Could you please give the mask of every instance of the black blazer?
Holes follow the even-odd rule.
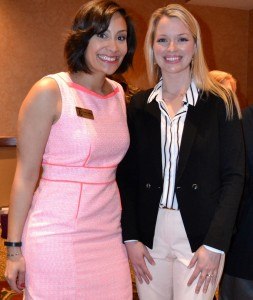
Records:
[[[227,255],[227,258],[225,262],[225,273],[229,274],[229,275],[249,280],[253,280],[253,137],[253,104],[243,111],[243,128],[245,141],[246,151],[247,172],[245,188],[243,199],[238,217],[237,226],[237,233],[233,236],[231,246]]]
[[[227,121],[224,102],[214,95],[204,93],[199,98],[196,106],[189,105],[181,143],[178,166],[176,176],[176,194],[185,229],[193,252],[203,244],[222,250],[227,251],[229,246],[239,202],[243,188],[244,176],[244,150],[241,123],[236,114],[232,121]],[[130,147],[125,157],[119,166],[117,174],[117,179],[122,200],[122,220],[123,240],[137,239],[149,247],[153,248],[153,240],[156,222],[163,184],[161,151],[160,112],[157,102],[153,101],[148,105],[147,100],[152,90],[148,90],[135,95],[128,107],[128,121],[130,136]]]

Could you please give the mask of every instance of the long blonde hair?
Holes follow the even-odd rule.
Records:
[[[208,73],[215,79],[215,80],[224,85],[231,88],[234,93],[236,93],[237,86],[236,79],[230,73],[218,70],[213,70]],[[226,85],[229,84],[230,86]]]
[[[154,56],[153,48],[155,33],[158,23],[163,16],[170,18],[175,17],[182,21],[191,33],[195,42],[196,48],[191,64],[191,76],[197,87],[203,91],[210,92],[220,97],[224,101],[226,109],[227,119],[232,119],[234,112],[233,106],[235,104],[238,115],[241,115],[238,101],[236,96],[233,92],[222,85],[213,78],[210,74],[204,57],[202,43],[200,27],[196,19],[189,11],[179,4],[170,4],[166,6],[158,9],[152,14],[149,23],[148,30],[146,35],[144,49],[146,62],[147,72],[150,84],[155,85],[161,78],[161,68],[156,64]]]

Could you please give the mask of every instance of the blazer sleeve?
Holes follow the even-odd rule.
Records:
[[[130,137],[130,145],[128,150],[125,156],[119,165],[117,171],[117,181],[119,188],[121,198],[122,206],[122,216],[121,221],[122,229],[123,241],[128,240],[139,240],[138,226],[137,213],[137,203],[139,182],[138,153],[137,146],[138,140],[136,136],[135,123],[141,110],[141,103],[147,99],[142,91],[136,95],[132,97],[131,101],[127,107],[127,119]]]
[[[219,124],[219,134],[220,176],[221,185],[219,201],[210,225],[209,230],[204,241],[205,244],[224,251],[227,252],[229,247],[231,238],[233,231],[238,209],[244,186],[245,168],[245,152],[243,139],[242,124],[234,106],[234,115],[231,120],[227,119],[226,114],[225,106],[223,101],[220,98],[217,105]]]

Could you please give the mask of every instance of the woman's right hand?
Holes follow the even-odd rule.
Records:
[[[15,257],[9,257],[7,260],[6,264],[5,277],[12,290],[13,290],[19,293],[25,288],[25,260],[21,253],[19,256]]]
[[[144,258],[146,258],[148,262],[152,265],[155,265],[155,262],[149,253],[147,247],[140,242],[138,241],[129,241],[125,243],[128,255],[129,258],[131,262],[136,276],[140,283],[144,282],[142,281],[144,280],[148,285],[152,278],[151,274],[148,269],[145,261]]]

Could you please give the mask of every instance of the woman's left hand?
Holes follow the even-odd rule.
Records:
[[[215,284],[217,277],[219,267],[220,263],[221,255],[222,254],[214,252],[207,249],[203,246],[201,246],[195,253],[188,266],[188,268],[193,268],[195,265],[195,268],[188,282],[188,286],[190,286],[194,281],[197,277],[199,277],[195,291],[195,293],[199,293],[202,286],[203,286],[203,292],[206,293],[208,289],[208,287],[210,283]]]

